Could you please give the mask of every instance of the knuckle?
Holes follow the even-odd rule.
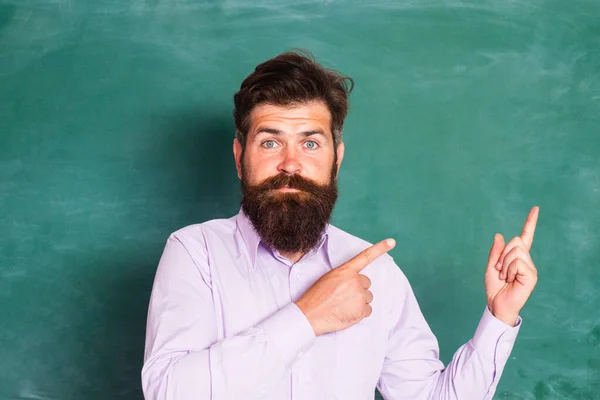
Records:
[[[364,286],[364,284],[360,274],[356,274],[352,276],[352,283],[356,290],[362,290]]]
[[[526,265],[523,259],[516,257],[513,263],[514,263],[516,268],[518,269],[518,268]]]
[[[505,257],[512,253],[516,247],[518,247],[516,243],[515,244],[514,239],[512,239],[506,246],[502,254],[503,257]]]
[[[518,258],[519,262],[522,266],[527,267],[529,266],[526,260],[527,259],[522,258]]]
[[[520,248],[518,248],[518,249],[515,253],[515,254],[519,259],[526,260],[528,259],[528,255],[526,251],[524,249]]]
[[[534,266],[533,264],[529,266],[533,274],[537,276],[538,272],[537,267],[536,269],[535,264]]]
[[[504,256],[504,260],[510,260],[510,259],[514,254],[513,250],[515,249],[511,249],[509,250],[508,250],[506,254]]]
[[[512,267],[518,267],[522,260],[518,257],[516,257],[512,259],[511,264]]]

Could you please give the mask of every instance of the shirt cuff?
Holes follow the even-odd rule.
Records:
[[[274,344],[283,362],[287,365],[291,363],[300,355],[307,350],[314,344],[316,336],[314,331],[308,320],[302,311],[292,302],[282,308],[259,324],[261,326],[268,337],[270,342]]]
[[[516,326],[512,327],[494,317],[487,305],[482,316],[472,341],[475,349],[483,358],[490,360],[497,360],[499,356],[507,359],[512,349],[521,325],[522,320],[519,316],[515,325]]]

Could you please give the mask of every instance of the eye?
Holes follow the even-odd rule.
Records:
[[[277,145],[277,143],[273,140],[267,140],[263,142],[262,141],[261,146],[266,148],[268,149],[272,149],[276,147]]]
[[[310,140],[305,142],[305,145],[308,149],[313,150],[317,149],[319,146],[317,142]]]

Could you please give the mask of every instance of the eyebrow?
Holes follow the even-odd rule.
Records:
[[[277,129],[265,127],[261,128],[256,131],[255,135],[259,135],[261,133],[266,133],[276,135],[280,135],[284,133],[283,131]],[[301,135],[305,137],[307,137],[313,135],[322,135],[326,138],[328,137],[327,136],[324,131],[320,129],[315,129],[317,130],[311,130],[300,132],[298,133]]]

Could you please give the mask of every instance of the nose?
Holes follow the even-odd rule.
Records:
[[[295,153],[297,151],[291,146],[287,146],[282,152],[282,159],[278,167],[278,172],[283,173],[290,175],[300,173],[302,168],[300,163]]]

